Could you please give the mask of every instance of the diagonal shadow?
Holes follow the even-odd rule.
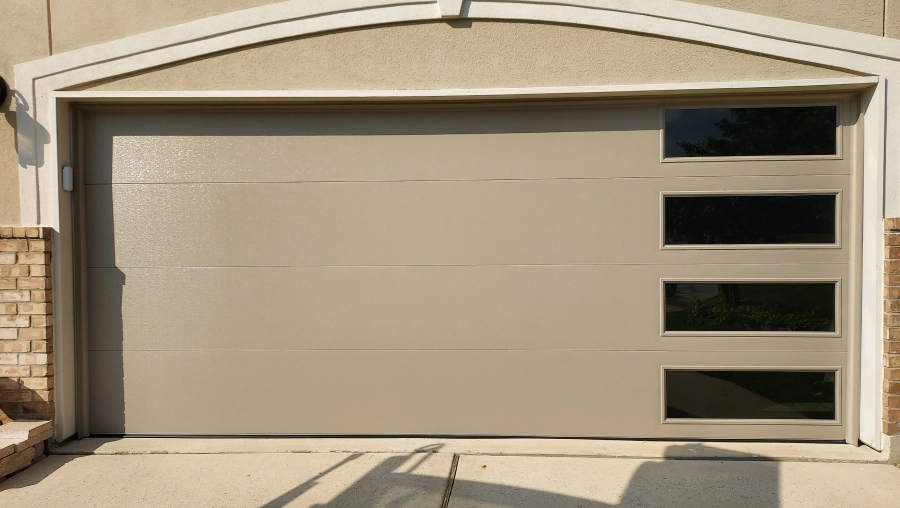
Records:
[[[676,506],[695,507],[779,507],[779,463],[765,457],[726,451],[698,443],[669,446],[663,460],[644,460],[636,469],[624,487],[617,491],[614,478],[599,475],[585,483],[585,476],[574,477],[570,471],[543,470],[537,462],[530,473],[541,480],[528,487],[468,480],[455,479],[450,497],[449,508],[600,508],[623,507],[659,508]],[[317,508],[360,507],[382,507],[403,508],[440,507],[448,478],[415,474],[415,470],[432,454],[420,450],[406,455],[388,457],[326,504],[311,505]],[[317,480],[309,480],[262,507],[267,508],[287,506],[315,486]],[[613,504],[558,492],[572,489],[596,493],[605,490],[618,495],[619,502]],[[684,459],[691,456],[711,456],[718,451],[728,459]],[[325,475],[350,461],[357,455],[329,469]],[[515,482],[520,472],[512,471],[510,479]],[[413,467],[403,467],[419,455]],[[591,460],[614,460],[600,457]]]
[[[448,479],[441,477],[425,476],[398,471],[404,464],[417,454],[413,453],[405,456],[393,456],[382,462],[328,503],[311,505],[316,508],[361,507],[412,507],[433,506],[438,507]]]
[[[352,461],[361,457],[365,454],[356,453],[349,456],[340,462],[332,466],[321,473],[317,477],[310,479],[262,506],[261,508],[280,508],[285,506],[292,501],[319,484],[319,480],[323,477],[338,469]]]
[[[654,459],[642,460],[624,487],[615,487],[622,478],[612,473],[586,480],[583,475],[572,475],[570,470],[554,471],[538,465],[525,473],[541,479],[540,486],[558,491],[552,492],[535,487],[524,487],[483,482],[456,480],[448,508],[598,508],[617,507],[626,508],[715,507],[766,508],[779,506],[779,463],[764,457],[728,452],[728,460],[684,458],[694,454],[699,457],[710,456],[717,449],[701,444],[669,446],[662,460]],[[573,490],[593,493],[592,498],[604,493],[606,498],[618,497],[618,503],[608,503],[572,495],[560,494],[559,490]],[[586,460],[610,461],[623,459],[595,458]],[[511,481],[521,480],[515,472],[511,474]]]

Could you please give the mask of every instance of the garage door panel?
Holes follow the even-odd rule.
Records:
[[[709,353],[474,352],[222,352],[92,352],[91,362],[124,363],[124,414],[92,426],[93,433],[168,434],[418,434],[687,437],[702,432],[707,437],[721,436],[720,427],[749,439],[789,435],[823,439],[843,439],[841,426],[807,425],[801,435],[797,425],[693,425],[661,423],[661,366],[666,364],[733,366],[773,365],[769,354],[759,353],[726,356]],[[788,366],[842,367],[844,354],[783,354],[774,364]],[[96,408],[112,402],[95,397],[90,402]]]
[[[104,433],[121,434],[125,433],[125,385],[123,356],[122,352],[100,352],[88,351],[88,380],[90,392],[88,414],[92,433]],[[128,379],[129,389],[131,386],[131,379]]]
[[[86,116],[87,143],[93,148],[86,155],[86,183],[142,183],[451,180],[579,178],[691,175],[697,176],[819,174],[848,174],[847,164],[840,160],[796,161],[758,161],[753,164],[731,163],[716,164],[687,162],[676,165],[659,164],[660,109],[653,107],[612,108],[583,107],[576,109],[529,109],[506,111],[463,111],[273,112],[217,113],[213,112],[95,113]]]
[[[461,266],[393,267],[88,269],[90,348],[94,350],[182,350],[211,349],[296,350],[309,349],[493,349],[688,350],[847,350],[847,335],[824,333],[799,337],[795,335],[739,337],[706,333],[674,337],[660,335],[661,292],[660,279],[722,278],[794,279],[830,277],[834,280],[847,280],[845,265],[784,265],[696,266],[601,265],[597,266]],[[845,283],[837,305],[844,323],[850,313],[841,303],[849,289]]]
[[[87,186],[88,250],[88,266],[302,266],[357,265],[666,263],[693,262],[845,262],[847,253],[834,249],[723,250],[714,252],[660,251],[660,192],[737,190],[840,189],[847,183],[844,177],[783,177],[779,178],[713,178],[512,181],[273,184],[200,184]],[[843,206],[845,225],[849,206]]]
[[[491,106],[449,105],[334,106],[92,110],[84,113],[87,322],[91,432],[123,434],[366,434],[522,435],[707,439],[846,439],[853,400],[849,355],[857,335],[858,187],[852,126],[843,128],[841,157],[776,160],[660,161],[662,103]],[[662,194],[763,194],[839,192],[837,245],[771,246],[661,246]],[[711,399],[735,393],[725,382],[758,396],[730,371],[813,369],[813,389],[838,380],[838,400],[757,398],[783,414],[838,414],[838,421],[685,423],[699,380],[724,388]],[[764,224],[775,215],[768,199],[714,200],[715,204],[680,199],[678,241],[733,241],[732,223],[758,213],[744,238],[773,236]],[[791,200],[778,211],[808,205],[781,229],[790,238],[831,240],[830,198]],[[671,421],[663,423],[663,367],[723,371],[725,378],[694,372],[672,374],[685,384]],[[824,285],[778,289],[717,284],[815,280]],[[745,329],[741,332],[662,332],[666,304],[669,329]],[[716,307],[710,316],[694,316],[696,302]],[[694,227],[706,217],[734,217],[708,227]],[[835,314],[830,316],[830,283],[836,283]],[[831,330],[791,334],[775,328]]]
[[[511,110],[499,115],[490,111],[389,111],[305,112],[192,113],[96,114],[88,116],[89,144],[96,147],[88,157],[86,183],[209,182],[363,181],[568,177],[604,175],[617,166],[639,167],[626,150],[603,166],[597,164],[597,158],[634,143],[657,140],[660,118],[657,108],[627,108],[624,116],[620,108],[606,109],[584,109]]]
[[[90,348],[95,349],[453,349],[529,349],[637,347],[630,334],[618,335],[608,318],[618,313],[613,322],[632,321],[648,316],[659,316],[654,305],[629,306],[607,288],[630,282],[628,276],[614,267],[351,267],[292,269],[124,269],[124,287],[115,270],[89,270],[89,286],[98,303],[91,316]],[[113,300],[118,288],[122,302]],[[650,291],[659,285],[649,280]],[[122,308],[121,316],[111,309]],[[651,325],[643,331],[655,332]],[[157,294],[172,295],[160,299]]]

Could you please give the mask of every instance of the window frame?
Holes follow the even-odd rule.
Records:
[[[842,328],[842,279],[826,277],[822,278],[713,278],[665,277],[660,279],[660,302],[659,309],[660,337],[776,337],[780,336],[791,337],[828,338],[838,338],[843,337]],[[800,283],[833,283],[835,288],[835,300],[834,304],[835,316],[835,331],[824,331],[666,331],[666,300],[665,287],[666,283],[699,283],[716,284],[739,283],[775,283],[779,284]]]
[[[673,250],[773,250],[796,249],[823,249],[828,250],[839,249],[843,248],[843,190],[831,188],[827,189],[805,189],[756,190],[748,191],[660,191],[659,239],[660,251]],[[665,236],[666,230],[665,201],[666,197],[684,197],[701,196],[705,197],[726,196],[765,196],[780,195],[835,195],[835,243],[829,244],[713,244],[679,244],[667,245]]]
[[[661,163],[710,162],[774,161],[834,160],[840,160],[844,159],[843,148],[843,139],[842,130],[846,123],[843,117],[847,108],[842,107],[842,102],[832,99],[823,101],[810,100],[806,101],[774,102],[760,102],[740,101],[736,102],[716,101],[678,104],[680,103],[665,104],[660,107],[659,154]],[[776,155],[742,156],[686,157],[667,157],[665,151],[666,111],[680,109],[764,108],[810,107],[811,106],[832,106],[836,108],[836,119],[835,154],[823,155]]]
[[[664,425],[689,425],[693,424],[708,425],[803,425],[826,426],[841,426],[843,421],[843,393],[844,389],[843,370],[842,366],[798,366],[794,365],[776,366],[763,366],[751,365],[747,366],[707,365],[700,366],[688,365],[675,365],[663,364],[660,368],[660,423]],[[750,371],[773,372],[835,372],[835,419],[831,420],[803,419],[726,419],[704,418],[667,418],[666,414],[667,402],[666,379],[666,372],[675,370],[690,371]]]

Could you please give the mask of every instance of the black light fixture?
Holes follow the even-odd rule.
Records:
[[[9,89],[7,84],[4,79],[0,76],[0,105],[4,104],[7,98],[8,93]]]

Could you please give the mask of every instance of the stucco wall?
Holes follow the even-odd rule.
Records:
[[[900,38],[900,0],[885,0],[885,36],[892,38]]]
[[[445,23],[428,23],[364,29],[297,39],[212,56],[90,86],[85,89],[106,90],[375,89],[483,88],[781,79],[847,76],[841,72],[701,45],[625,33],[555,25],[477,21],[455,26]]]
[[[142,0],[50,0],[53,35],[54,52],[66,51],[215,15],[278,2],[276,0]],[[692,2],[861,32],[882,35],[884,0],[685,0]]]
[[[204,18],[211,16],[279,2],[279,0],[76,0],[50,0],[54,53],[62,52]]]
[[[446,24],[346,33],[263,46],[178,65],[142,76],[122,79],[101,86],[97,89],[198,89],[370,87],[524,86],[557,84],[624,83],[718,79],[762,79],[837,76],[841,73],[724,50],[616,33],[536,25],[475,24],[470,28],[452,28]],[[0,74],[13,86],[12,66],[16,63],[211,16],[272,3],[278,0],[89,0],[49,0],[49,16],[46,2],[35,0],[0,0]],[[877,34],[883,29],[883,0],[688,0],[693,2]],[[0,225],[18,225],[18,173],[15,140],[15,114],[8,103],[0,108]],[[900,38],[900,0],[887,0],[887,33]]]
[[[707,5],[796,21],[876,35],[883,35],[884,23],[884,10],[885,0],[682,0],[688,2]]]
[[[13,70],[14,64],[47,56],[49,53],[46,3],[33,0],[0,0],[0,74],[10,87],[14,87]],[[16,149],[16,113],[11,96],[0,107],[0,163],[0,225],[16,225],[20,224],[19,209],[18,159]]]

